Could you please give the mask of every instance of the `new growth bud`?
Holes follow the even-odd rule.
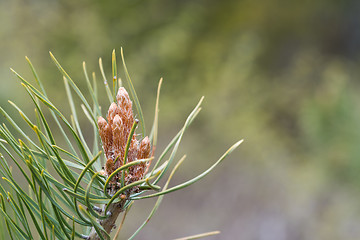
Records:
[[[140,143],[136,138],[136,134],[130,135],[131,129],[134,123],[134,114],[132,108],[132,103],[128,94],[124,87],[120,87],[117,94],[117,103],[112,103],[109,108],[107,116],[107,121],[102,117],[98,117],[98,122],[99,132],[106,158],[105,171],[108,176],[125,163],[129,163],[136,160],[148,158],[150,157],[150,151],[151,149],[149,137],[145,137]],[[149,162],[146,163],[141,163],[130,167],[128,171],[124,171],[125,185],[143,178]],[[116,191],[123,171],[121,171],[111,180],[110,191]],[[127,159],[124,159],[125,156],[126,146],[129,137],[131,137],[130,145],[128,150]],[[130,192],[136,191],[136,188],[132,188]]]

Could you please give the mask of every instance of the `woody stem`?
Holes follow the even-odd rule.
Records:
[[[108,208],[108,212],[110,212],[109,217],[103,220],[98,220],[99,223],[109,235],[111,231],[115,226],[115,223],[119,215],[124,209],[123,210],[124,204],[127,202],[124,200],[119,202],[110,204],[110,205]],[[99,240],[101,239],[96,231],[94,227],[93,227],[91,231],[89,236],[88,236],[87,240]],[[105,210],[106,205],[104,205],[102,209]],[[105,237],[104,234],[103,237]]]

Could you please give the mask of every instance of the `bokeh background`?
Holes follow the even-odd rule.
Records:
[[[162,0],[146,1],[136,0],[116,1],[54,0],[48,1],[0,0],[0,100],[1,106],[15,116],[15,112],[6,101],[10,99],[31,113],[33,108],[25,91],[9,69],[11,67],[33,82],[31,73],[24,58],[25,54],[31,59],[55,103],[65,112],[69,113],[62,78],[47,53],[50,49],[79,86],[86,91],[81,62],[86,60],[88,71],[95,71],[101,85],[98,57],[102,57],[107,75],[111,75],[111,50],[116,49],[119,57],[120,47],[124,48],[128,68],[142,104],[148,129],[152,122],[157,84],[160,77],[164,77],[160,106],[159,149],[162,149],[183,124],[187,115],[202,95],[206,96],[202,113],[186,134],[179,155],[186,153],[188,157],[172,184],[189,179],[215,162],[228,147],[243,137],[246,141],[209,176],[185,190],[168,195],[153,218],[136,239],[170,239],[219,229],[222,234],[208,239],[298,240],[303,239],[359,239],[360,233],[360,146],[359,70],[360,58],[360,2],[355,0],[282,1],[278,0],[190,0],[176,1]],[[138,201],[129,214],[122,237],[129,236],[146,217],[154,200]],[[107,106],[107,98],[103,96],[103,103]]]

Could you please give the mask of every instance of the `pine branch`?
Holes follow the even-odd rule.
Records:
[[[227,151],[208,169],[194,178],[178,185],[168,188],[169,182],[185,158],[181,158],[168,175],[185,132],[201,110],[202,98],[187,118],[182,128],[163,151],[158,158],[153,158],[156,149],[158,124],[159,98],[162,79],[160,79],[156,100],[154,120],[149,138],[145,131],[144,119],[139,101],[126,66],[122,49],[121,50],[122,63],[130,95],[118,81],[115,50],[112,54],[112,89],[109,85],[100,58],[99,63],[105,88],[110,104],[106,117],[102,118],[95,75],[92,83],[88,77],[85,62],[83,68],[90,97],[90,101],[86,99],[85,95],[62,67],[52,53],[49,54],[63,77],[66,94],[71,112],[71,116],[65,116],[51,100],[31,62],[26,57],[38,86],[35,86],[13,70],[28,94],[35,107],[35,121],[21,110],[20,105],[10,102],[28,126],[28,129],[22,128],[0,107],[0,111],[10,128],[4,122],[0,127],[0,149],[4,155],[0,154],[0,174],[4,180],[0,186],[0,214],[4,218],[1,222],[8,231],[11,239],[32,239],[38,234],[41,239],[73,239],[77,237],[90,240],[99,239],[108,239],[121,212],[127,213],[133,202],[140,199],[156,197],[158,198],[150,214],[144,222],[130,238],[131,240],[146,225],[158,208],[165,194],[182,189],[196,182],[208,174],[241,144],[242,140],[236,143]],[[92,126],[94,132],[93,147],[89,145],[80,123],[74,97],[80,98],[82,111]],[[14,176],[9,161],[14,163],[25,180],[29,190],[24,190],[18,183],[18,176]],[[68,146],[58,146],[59,138],[63,138]],[[156,185],[167,175],[165,186]],[[29,138],[28,130],[34,132],[37,139]],[[50,112],[51,119],[56,125],[50,124],[46,111]],[[4,183],[9,186],[12,193],[5,191]],[[49,126],[56,126],[61,134],[55,135],[55,128]],[[29,221],[33,222],[35,229],[29,228]],[[210,234],[199,234],[204,237]],[[20,136],[20,141],[14,136]],[[103,164],[101,158],[106,158]]]

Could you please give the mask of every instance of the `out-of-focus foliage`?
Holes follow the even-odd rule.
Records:
[[[358,195],[360,163],[360,137],[359,80],[360,1],[274,1],[229,1],[202,0],[188,1],[84,1],[27,1],[0,1],[0,78],[1,82],[0,99],[5,110],[11,110],[5,103],[9,97],[19,104],[25,95],[17,81],[8,70],[10,66],[23,73],[26,66],[23,56],[28,55],[32,60],[56,101],[64,99],[61,77],[49,60],[47,51],[53,51],[73,77],[79,86],[86,87],[81,71],[81,60],[87,60],[89,70],[97,69],[97,59],[102,56],[105,66],[110,66],[109,51],[124,47],[128,67],[143,106],[146,119],[152,119],[153,106],[158,78],[162,76],[164,80],[160,109],[160,144],[165,142],[177,131],[169,127],[178,124],[180,129],[184,114],[189,112],[192,104],[201,94],[206,96],[204,110],[192,127],[193,135],[187,135],[186,152],[193,152],[188,157],[199,161],[199,169],[210,164],[206,159],[211,159],[239,137],[245,137],[245,142],[240,151],[225,162],[206,184],[195,186],[188,192],[171,194],[154,220],[144,231],[155,239],[164,239],[217,229],[222,231],[221,239],[286,239],[354,239],[360,235]],[[184,164],[184,178],[194,175],[197,170],[187,168]],[[139,219],[133,218],[135,222],[141,222],[142,207],[138,206],[133,209],[139,213]],[[164,216],[176,222],[176,228],[163,221]],[[207,152],[198,152],[205,147]]]

